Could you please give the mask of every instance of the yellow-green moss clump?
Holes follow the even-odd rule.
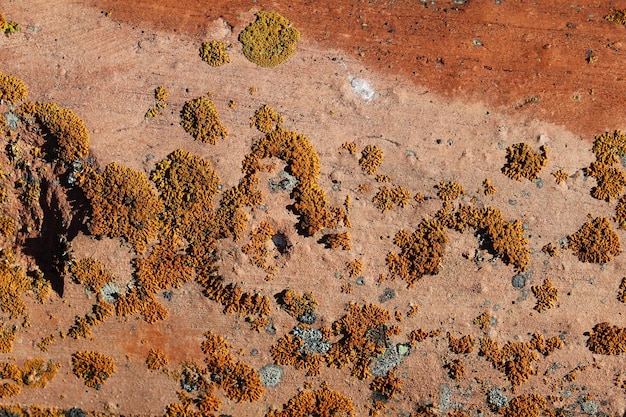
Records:
[[[106,381],[110,377],[117,371],[113,358],[96,351],[83,351],[72,354],[72,372],[79,378],[83,378],[86,386],[93,388],[99,389]]]
[[[24,82],[16,77],[10,76],[4,76],[0,71],[0,100],[8,101],[14,104],[18,103],[26,98],[28,94],[28,90]],[[1,26],[1,20],[0,23]]]
[[[398,276],[403,279],[408,283],[408,287],[412,287],[415,283],[425,275],[434,275],[438,273],[442,263],[445,250],[445,244],[449,241],[443,225],[437,219],[423,219],[414,232],[410,234],[406,230],[401,230],[395,235],[394,242],[401,250],[399,254],[391,252],[387,255],[386,262],[391,276]]]
[[[199,50],[200,57],[211,66],[216,67],[231,62],[230,58],[228,54],[229,45],[223,42],[221,42],[214,40],[207,42],[203,42]]]
[[[568,236],[568,246],[578,257],[581,262],[598,263],[605,263],[610,261],[613,256],[618,256],[621,252],[621,246],[619,237],[616,232],[612,230],[610,222],[607,218],[599,217],[591,221],[586,222],[577,232],[572,235]]]
[[[80,185],[91,205],[91,217],[89,223],[89,232],[95,235],[103,235],[113,237],[121,237],[131,243],[135,250],[140,253],[144,251],[148,243],[155,238],[162,224],[159,217],[163,210],[163,203],[158,199],[155,191],[144,174],[116,163],[108,164],[103,173],[99,174],[92,169],[88,169],[80,179]]]
[[[55,103],[31,102],[22,104],[20,111],[24,114],[28,114],[35,117],[40,124],[57,140],[55,152],[56,156],[67,164],[71,164],[77,160],[84,158],[87,154],[89,149],[89,136],[84,123],[73,111],[59,107]]]
[[[297,42],[300,40],[300,33],[297,29],[293,28],[291,22],[276,12],[259,11],[256,15],[256,20],[245,28],[239,35],[239,40],[243,45],[243,52],[247,59],[256,64],[263,67],[274,67],[288,60],[295,51]]]
[[[219,139],[226,139],[228,135],[226,127],[221,123],[217,109],[214,103],[204,96],[189,101],[184,104],[181,113],[181,125],[187,133],[188,133],[195,139],[205,143],[216,144]]]
[[[535,152],[527,143],[516,143],[507,149],[507,162],[501,170],[504,174],[512,179],[519,180],[526,178],[531,181],[537,178],[542,168],[547,165],[548,148],[544,145],[540,147],[540,152]]]

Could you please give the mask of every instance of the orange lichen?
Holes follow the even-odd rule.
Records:
[[[516,143],[507,149],[507,162],[501,170],[504,174],[512,179],[519,180],[526,178],[531,181],[537,178],[541,170],[547,163],[548,150],[546,146],[542,145],[539,152],[533,151],[529,145],[525,143]]]
[[[347,231],[342,233],[334,234],[325,234],[320,240],[327,248],[334,249],[351,250],[352,247],[350,234]]]
[[[135,282],[145,295],[151,297],[161,290],[168,290],[171,288],[179,288],[183,283],[191,281],[193,277],[193,268],[189,263],[189,256],[180,252],[182,248],[181,244],[176,242],[175,238],[163,238],[159,243],[154,246],[150,254],[144,258],[135,259]]]
[[[345,294],[352,294],[353,290],[353,287],[351,283],[346,283],[348,284],[343,284],[340,289],[341,292]]]
[[[612,257],[621,254],[621,246],[619,237],[616,232],[612,230],[610,222],[607,218],[599,217],[591,221],[586,222],[575,234],[568,236],[568,248],[572,250],[578,257],[581,262],[598,263],[605,263],[611,261]]]
[[[21,373],[21,381],[24,386],[30,388],[44,388],[48,383],[51,380],[56,376],[58,369],[60,365],[45,360],[41,358],[34,358],[26,361]]]
[[[361,158],[359,159],[359,163],[364,173],[371,175],[375,174],[378,169],[382,164],[384,156],[382,150],[374,145],[367,145],[361,153]]]
[[[217,109],[214,103],[204,96],[186,102],[183,106],[181,112],[181,125],[185,131],[191,135],[196,140],[215,145],[219,139],[226,139],[228,135],[226,127],[221,123]]]
[[[621,195],[625,184],[626,186],[626,177],[620,168],[611,166],[599,161],[594,161],[585,170],[586,175],[595,178],[598,186],[592,188],[591,193],[592,197],[609,202],[617,198]]]
[[[5,398],[14,396],[18,395],[21,391],[21,386],[18,385],[14,383],[0,383],[0,398]]]
[[[77,283],[81,284],[90,291],[95,293],[99,292],[104,285],[113,281],[114,277],[108,272],[100,261],[94,258],[90,257],[73,262],[70,268],[70,272]]]
[[[552,257],[556,256],[558,255],[558,251],[556,246],[552,243],[551,242],[543,246],[541,250],[545,253]]]
[[[25,313],[26,307],[22,299],[22,295],[31,288],[31,281],[26,275],[23,269],[15,266],[14,263],[15,258],[12,252],[8,250],[0,250],[0,311],[9,315],[9,318],[16,318]]]
[[[80,351],[72,354],[72,372],[79,378],[83,378],[85,385],[92,388],[99,389],[117,370],[113,358],[96,351]]]
[[[310,292],[307,292],[300,296],[293,290],[289,288],[276,295],[277,301],[281,308],[287,312],[291,316],[297,319],[303,315],[313,313],[318,305],[318,303]]]
[[[147,244],[155,238],[162,224],[159,217],[163,211],[163,204],[158,198],[155,191],[148,181],[145,174],[123,166],[114,162],[107,166],[101,175],[92,169],[88,169],[80,179],[80,185],[91,205],[91,217],[89,223],[89,232],[95,235],[104,235],[114,237],[122,237],[130,243],[139,254],[145,250]]]
[[[266,272],[271,275],[275,272],[273,267],[268,265],[268,257],[270,252],[267,245],[275,234],[275,230],[271,224],[263,220],[258,227],[250,232],[250,242],[242,247],[242,252],[250,256],[250,263],[262,269]]]
[[[567,172],[562,169],[558,169],[560,170],[554,171],[550,174],[554,177],[557,184],[562,184],[569,179],[569,176]]]
[[[444,201],[448,201],[455,200],[461,197],[465,192],[463,186],[458,183],[451,181],[446,182],[442,181],[434,187],[438,190],[437,194],[440,199]]]
[[[546,340],[542,334],[538,333],[533,333],[530,343],[531,348],[534,349],[543,355],[547,356],[563,346],[563,342],[559,336],[552,336]]]
[[[375,178],[376,182],[383,183],[389,183],[391,182],[391,178],[389,175],[383,174],[377,174]]]
[[[354,154],[356,153],[358,149],[356,143],[354,142],[345,142],[340,146],[339,150],[343,149],[347,150],[350,154]]]
[[[451,352],[458,354],[467,354],[471,353],[475,344],[475,339],[470,335],[465,335],[460,338],[456,338],[449,332],[447,333],[448,341],[448,345]]]
[[[321,389],[313,391],[300,391],[284,405],[282,410],[274,410],[265,414],[265,417],[306,417],[310,416],[339,417],[356,417],[356,412],[353,403],[349,398],[339,392],[329,389],[326,384],[322,384]]]
[[[558,289],[553,286],[549,278],[546,278],[542,285],[536,285],[531,287],[532,292],[537,299],[537,302],[534,308],[536,310],[539,312],[545,311],[553,307],[558,300]]]
[[[491,315],[487,312],[483,312],[473,320],[473,324],[478,326],[483,330],[488,330],[491,323]]]
[[[625,303],[626,303],[626,277],[622,277],[620,285],[618,289],[617,298],[620,302]]]
[[[432,338],[437,337],[441,334],[441,330],[432,330],[427,332],[422,329],[417,329],[419,330],[414,330],[410,332],[409,336],[409,340],[413,346],[417,343],[425,341],[428,338]]]
[[[297,42],[300,40],[300,32],[292,26],[291,22],[277,12],[263,11],[256,12],[256,20],[248,25],[239,35],[239,40],[243,46],[243,52],[246,58],[257,65],[264,67],[274,67],[288,60],[295,51]]]
[[[75,339],[81,338],[87,338],[91,336],[93,326],[97,326],[110,317],[114,316],[115,309],[114,305],[103,300],[101,295],[98,295],[97,302],[92,308],[92,312],[83,316],[76,316],[74,324],[67,332],[67,336],[71,337]]]
[[[480,341],[480,354],[490,361],[495,368],[505,373],[507,377],[515,389],[518,386],[529,379],[531,375],[535,374],[537,371],[532,367],[532,363],[537,359],[537,354],[531,350],[530,343],[516,342],[507,342],[503,348],[500,348],[497,342],[488,338],[482,338]]]
[[[380,211],[384,213],[389,210],[393,209],[397,206],[403,208],[407,206],[411,198],[411,193],[405,188],[401,186],[397,186],[392,189],[382,186],[373,198],[372,200]]]
[[[17,336],[17,327],[14,326],[8,327],[1,326],[0,329],[0,353],[8,353],[12,352],[13,348],[13,344]]]
[[[345,263],[348,270],[348,276],[351,278],[360,276],[363,270],[363,264],[361,260],[360,259],[356,259],[353,261]]]
[[[352,368],[351,374],[360,379],[366,379],[370,374],[369,365],[373,356],[377,356],[385,351],[389,337],[396,329],[386,326],[391,317],[388,311],[373,304],[359,305],[351,302],[346,309],[349,313],[333,323],[332,328],[332,336],[342,336],[337,342],[332,344],[326,356],[326,360],[329,365],[341,368],[350,364]]]
[[[167,366],[169,362],[168,358],[162,349],[158,349],[151,348],[146,359],[146,364],[149,370],[160,370]]]
[[[414,317],[418,314],[420,310],[419,306],[414,305],[410,305],[407,314],[407,318],[412,318]]]
[[[5,237],[15,234],[16,230],[15,224],[15,220],[11,217],[6,215],[2,215],[1,217],[0,215],[0,234]]]
[[[199,54],[203,61],[207,62],[211,66],[216,67],[231,62],[230,58],[227,51],[231,47],[228,44],[214,40],[207,42],[203,42],[199,50]]]
[[[8,101],[13,104],[16,104],[20,101],[25,100],[28,94],[28,90],[27,87],[23,81],[13,76],[4,76],[0,71],[0,100]]]
[[[594,142],[592,150],[595,155],[598,162],[609,166],[620,162],[620,157],[626,155],[626,136],[619,130],[617,130],[612,133],[606,132],[600,135],[596,136]]]
[[[497,190],[496,187],[491,184],[491,180],[489,179],[485,179],[482,184],[483,186],[483,191],[484,195],[491,195],[495,194]]]
[[[256,110],[254,115],[251,119],[251,127],[255,127],[261,132],[267,134],[273,130],[280,129],[284,120],[283,116],[277,112],[271,107],[267,105],[263,105],[263,106]]]
[[[169,311],[160,303],[154,300],[151,300],[143,305],[141,309],[141,314],[146,322],[152,324],[158,321],[162,321],[166,319],[169,313]]]
[[[48,351],[48,347],[56,341],[56,339],[54,335],[48,335],[50,336],[43,337],[39,343],[38,342],[37,346],[42,352],[46,352]]]
[[[626,9],[616,9],[618,10],[613,10],[613,13],[605,16],[604,18],[608,21],[615,22],[619,24],[626,25]]]
[[[439,271],[448,239],[442,224],[438,220],[432,219],[424,219],[420,223],[415,231],[411,235],[406,231],[402,230],[395,234],[394,242],[401,250],[400,255],[393,252],[387,253],[386,262],[391,276],[399,276],[407,282],[408,287],[412,287],[415,283],[425,275],[436,275]]]
[[[524,394],[512,399],[505,408],[499,412],[505,417],[540,417],[542,414],[542,410],[547,407],[547,402],[545,398],[537,394]]]
[[[150,108],[146,113],[145,117],[154,117],[162,113],[162,109],[166,109],[167,105],[168,91],[163,86],[159,86],[154,90],[155,106]]]
[[[448,372],[449,377],[455,380],[457,380],[461,378],[465,375],[466,371],[465,367],[461,359],[454,359],[446,365]]]
[[[320,368],[326,357],[319,353],[307,350],[305,346],[305,341],[301,338],[291,334],[287,334],[278,339],[276,343],[270,347],[270,352],[273,359],[276,364],[293,366],[297,370],[307,370],[306,376],[319,376],[321,372]]]
[[[402,386],[402,380],[396,376],[393,370],[389,370],[386,375],[377,377],[373,379],[370,385],[370,389],[373,393],[372,398],[372,407],[374,412],[369,415],[377,415],[377,411],[383,410],[390,399],[394,399],[404,392]]]
[[[619,355],[626,352],[626,329],[615,326],[607,322],[603,322],[595,325],[592,331],[584,334],[588,336],[587,346],[591,352],[599,354],[610,355]]]
[[[614,220],[618,225],[618,229],[626,229],[626,195],[623,195],[618,201],[615,208],[615,215]]]
[[[59,107],[55,103],[47,102],[31,102],[22,104],[19,111],[24,114],[29,114],[35,117],[39,122],[56,140],[56,144],[55,155],[65,163],[69,165],[84,158],[87,154],[89,149],[89,135],[83,121],[71,110]]]

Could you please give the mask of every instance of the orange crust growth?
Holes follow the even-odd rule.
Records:
[[[282,411],[278,410],[271,411],[265,414],[265,417],[306,417],[315,415],[322,416],[336,416],[355,417],[356,414],[352,400],[339,392],[329,389],[326,384],[322,384],[321,389],[313,391],[301,391],[288,401],[283,407]]]
[[[612,230],[610,222],[607,218],[599,217],[591,221],[586,222],[575,234],[568,236],[568,246],[578,257],[581,262],[598,263],[605,263],[611,261],[613,256],[618,256],[621,252],[621,246],[619,237],[616,232]]]
[[[86,386],[98,389],[117,371],[113,358],[96,351],[83,351],[72,354],[72,372],[79,378],[83,378]]]
[[[547,163],[548,150],[546,146],[540,146],[540,152],[533,151],[529,145],[525,143],[516,143],[507,149],[507,162],[502,169],[503,173],[510,178],[521,181],[522,177],[532,181],[538,177],[539,173]]]

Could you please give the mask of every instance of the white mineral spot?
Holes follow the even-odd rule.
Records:
[[[363,79],[359,78],[351,78],[350,81],[352,87],[355,93],[365,100],[371,100],[374,96],[374,91],[369,82]]]

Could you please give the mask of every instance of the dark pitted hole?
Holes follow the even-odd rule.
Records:
[[[272,236],[272,241],[276,247],[280,254],[285,254],[290,250],[292,246],[287,238],[284,234],[279,232]]]

